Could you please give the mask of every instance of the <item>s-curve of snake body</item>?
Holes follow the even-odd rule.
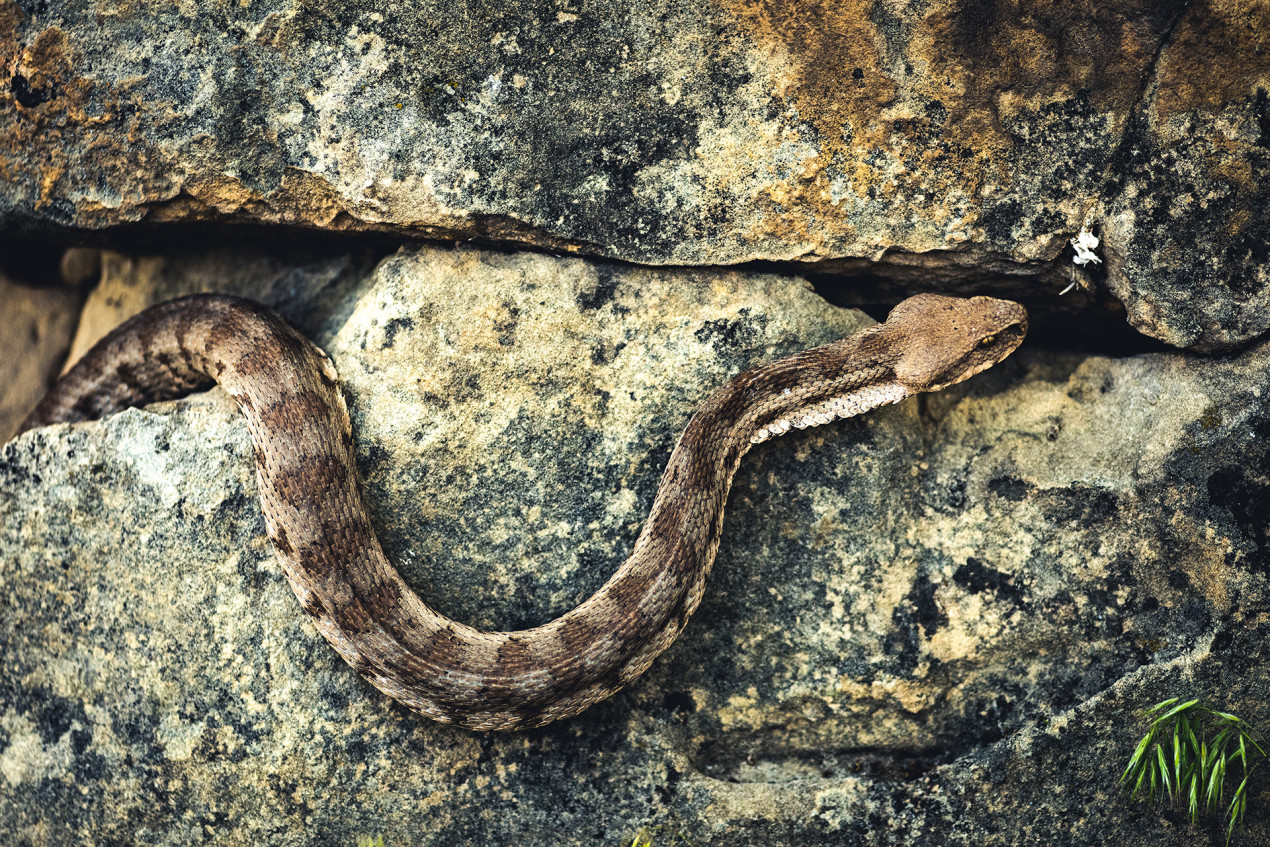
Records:
[[[226,296],[198,295],[162,303],[133,317],[106,336],[63,376],[22,425],[20,432],[55,422],[89,421],[131,406],[178,397],[217,383],[234,399],[245,417],[255,452],[259,493],[269,537],[302,608],[345,661],[381,691],[427,717],[477,730],[511,730],[538,726],[575,715],[633,681],[675,640],[700,602],[720,540],[726,498],[740,460],[751,447],[777,435],[854,415],[965,380],[1004,359],[1020,344],[1027,330],[1027,312],[1017,303],[985,297],[962,299],[922,293],[897,305],[886,320],[853,336],[744,371],[700,404],[671,454],[649,514],[628,558],[596,593],[576,608],[539,627],[515,632],[486,632],[449,619],[425,604],[386,558],[374,533],[356,471],[349,414],[331,362],[317,347],[261,304]]]

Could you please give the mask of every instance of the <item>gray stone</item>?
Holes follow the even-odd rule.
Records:
[[[0,25],[12,34],[0,111],[0,229],[83,233],[122,225],[160,239],[171,223],[240,222],[521,244],[651,264],[720,266],[756,259],[811,263],[821,272],[862,274],[949,289],[970,284],[1058,292],[1072,274],[1101,293],[1067,308],[1098,312],[1104,284],[1128,305],[1135,327],[1172,344],[1208,349],[1235,347],[1265,331],[1267,214],[1266,92],[1270,87],[1265,11],[1239,3],[1125,0],[1075,10],[1051,4],[839,3],[600,4],[586,7],[442,2],[391,4],[270,2],[217,9],[87,2],[7,3],[0,3]],[[1068,239],[1086,225],[1105,236],[1107,265],[1087,275],[1070,269]]]
[[[0,452],[0,830],[9,842],[353,844],[359,834],[383,834],[386,844],[620,844],[648,826],[668,845],[681,835],[696,844],[1126,845],[1221,844],[1217,827],[1192,835],[1176,816],[1117,800],[1116,779],[1135,742],[1134,711],[1175,694],[1199,694],[1266,726],[1268,600],[1266,437],[1270,432],[1270,347],[1222,361],[1153,354],[1119,360],[1025,352],[962,387],[760,446],[745,462],[731,497],[722,550],[701,608],[674,646],[637,683],[576,719],[532,732],[483,736],[427,722],[386,699],[342,664],[299,611],[264,538],[245,428],[219,391],[90,424],[30,432]],[[676,434],[708,389],[748,364],[854,331],[865,319],[824,305],[799,279],[767,274],[652,270],[526,255],[425,249],[399,251],[309,319],[346,381],[367,492],[389,556],[424,597],[454,617],[483,627],[526,627],[563,612],[599,586],[627,554]],[[1270,838],[1270,798],[1263,781],[1253,798],[1246,843]],[[214,266],[235,274],[232,255],[169,263],[171,286]]]

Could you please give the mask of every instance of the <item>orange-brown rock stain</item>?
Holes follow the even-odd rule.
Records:
[[[841,203],[844,193],[900,209],[920,207],[925,221],[946,228],[973,226],[961,206],[978,207],[997,185],[1010,185],[1014,147],[1038,141],[1020,137],[1014,119],[1081,97],[1122,125],[1141,87],[1160,38],[1160,18],[1142,4],[1127,11],[1056,6],[1038,1],[980,6],[936,4],[925,12],[901,6],[884,9],[861,0],[810,3],[787,0],[724,0],[723,4],[771,67],[775,80],[771,94],[792,108],[808,142],[819,152],[802,161],[796,177],[782,180],[762,197],[770,206],[763,235],[807,243],[854,235]]]
[[[1163,121],[1180,114],[1191,112],[1215,114],[1229,106],[1270,88],[1270,3],[1233,0],[1216,0],[1190,7],[1180,22],[1169,46],[1162,54],[1155,81],[1157,89],[1153,103],[1154,117]],[[1228,57],[1219,67],[1212,62],[1217,57]]]

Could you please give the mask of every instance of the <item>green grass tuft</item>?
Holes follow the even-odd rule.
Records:
[[[1145,712],[1144,718],[1150,721],[1147,734],[1141,739],[1121,777],[1120,784],[1135,799],[1141,797],[1150,802],[1166,802],[1176,809],[1185,811],[1192,825],[1197,825],[1201,817],[1225,815],[1226,821],[1226,842],[1228,846],[1246,811],[1250,775],[1267,759],[1266,742],[1244,721],[1235,715],[1214,709],[1195,699],[1182,702],[1175,697],[1156,704]],[[1226,803],[1228,780],[1241,780]]]

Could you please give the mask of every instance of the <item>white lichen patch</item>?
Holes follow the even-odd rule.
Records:
[[[0,772],[11,789],[47,778],[55,779],[67,775],[73,763],[70,732],[84,728],[77,721],[53,744],[46,744],[40,735],[36,726],[26,716],[9,709],[0,720],[0,725],[9,736],[9,743],[0,753]]]
[[[167,712],[161,719],[155,736],[158,743],[162,746],[165,756],[171,761],[188,761],[192,756],[194,750],[201,740],[206,727],[205,721],[188,722],[182,720],[173,713]]]
[[[1078,235],[1070,240],[1070,244],[1074,248],[1075,254],[1072,259],[1073,264],[1083,267],[1089,264],[1102,264],[1102,259],[1093,252],[1100,244],[1099,238],[1089,231],[1082,229]]]

